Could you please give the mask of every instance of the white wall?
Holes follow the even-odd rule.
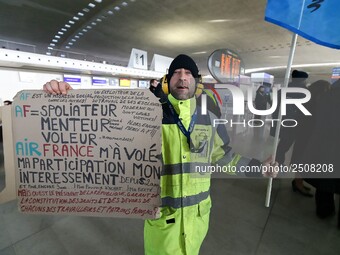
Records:
[[[7,100],[13,100],[13,98],[18,92],[22,90],[33,89],[42,89],[44,83],[52,79],[62,80],[62,74],[51,73],[39,72],[27,71],[23,71],[0,68],[0,97],[2,101]]]
[[[12,100],[19,91],[24,90],[38,89],[42,89],[44,84],[48,81],[53,79],[61,81],[63,80],[63,73],[42,71],[24,71],[20,69],[10,68],[0,68],[0,105],[2,105],[2,102],[6,100]],[[98,86],[92,86],[92,76],[88,75],[78,74],[81,78],[81,85],[73,86],[74,89],[103,89],[107,88],[111,89],[116,88],[124,89],[125,87],[114,87],[108,85]],[[135,87],[126,87],[127,88],[137,88]]]
[[[0,49],[0,106],[3,100],[12,100],[15,95],[21,90],[34,89],[42,89],[43,85],[52,79],[63,80],[63,72],[78,74],[82,79],[81,85],[73,87],[78,89],[121,88],[107,85],[101,86],[92,86],[92,76],[119,77],[146,81],[152,78],[159,78],[163,76],[163,73],[147,70],[142,70],[119,66],[105,64],[65,58],[44,55],[18,51],[4,49]],[[52,71],[45,71],[47,70],[54,70]]]

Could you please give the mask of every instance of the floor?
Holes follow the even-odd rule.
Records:
[[[340,231],[336,228],[337,220],[335,216],[325,220],[320,220],[315,216],[314,199],[303,197],[291,190],[291,178],[278,178],[274,180],[270,208],[264,206],[267,183],[267,179],[212,179],[211,195],[213,200],[210,222],[210,229],[199,254],[206,255],[236,254],[245,255],[284,255],[288,254],[325,255],[340,255]],[[143,220],[90,217],[58,216],[41,216],[18,213],[16,200],[0,205],[0,255],[123,255],[127,254],[138,255],[143,255]],[[257,137],[253,137],[253,130],[245,128],[235,128],[230,130],[233,148],[245,155],[262,159],[271,153],[271,148],[273,141],[266,130]],[[0,170],[0,191],[3,187],[4,172]]]

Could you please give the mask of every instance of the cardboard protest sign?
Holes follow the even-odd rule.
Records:
[[[159,183],[162,166],[160,158],[161,150],[161,128],[162,110],[156,97],[148,90],[119,89],[114,90],[72,90],[66,95],[51,95],[38,90],[24,91],[19,92],[15,98],[12,111],[13,133],[17,186],[20,211],[25,213],[66,214],[94,216],[146,218],[158,218],[157,212],[160,205],[159,191]]]

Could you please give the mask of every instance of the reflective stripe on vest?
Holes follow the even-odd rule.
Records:
[[[207,190],[209,191],[199,193],[199,194],[194,195],[190,196],[175,198],[170,197],[166,197],[162,198],[162,206],[169,206],[174,208],[178,208],[195,205],[208,198],[209,194],[210,194],[210,190]]]
[[[206,167],[212,165],[209,163],[195,163],[190,162],[186,163],[182,163],[167,165],[164,166],[162,171],[161,175],[173,175],[187,173],[198,173],[200,172],[196,170],[203,169],[200,167]]]
[[[211,113],[207,115],[198,115],[194,130],[191,134],[191,138],[194,148],[206,148],[199,152],[191,151],[188,146],[187,139],[179,129],[175,121],[169,113],[166,106],[163,110],[162,141],[162,154],[164,167],[162,171],[160,183],[161,189],[162,206],[169,206],[175,208],[184,207],[194,205],[208,198],[210,191],[210,173],[203,172],[216,162],[224,159],[223,163],[228,164],[230,160],[236,165],[238,161],[232,161],[232,158],[226,155],[229,151],[229,138],[225,127],[220,125],[216,127],[212,126],[213,120],[217,117]],[[171,99],[175,109],[181,109],[180,116],[184,125],[189,125],[191,115],[190,106],[196,106],[196,104],[190,105],[189,101],[184,101],[176,105],[176,100]],[[198,113],[200,113],[200,106],[197,106]],[[200,144],[205,144],[206,147],[200,147]]]

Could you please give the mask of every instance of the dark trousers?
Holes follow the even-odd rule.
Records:
[[[315,195],[316,206],[316,210],[317,216],[321,218],[325,218],[334,214],[335,210],[334,193],[321,191],[320,189],[317,189]]]

